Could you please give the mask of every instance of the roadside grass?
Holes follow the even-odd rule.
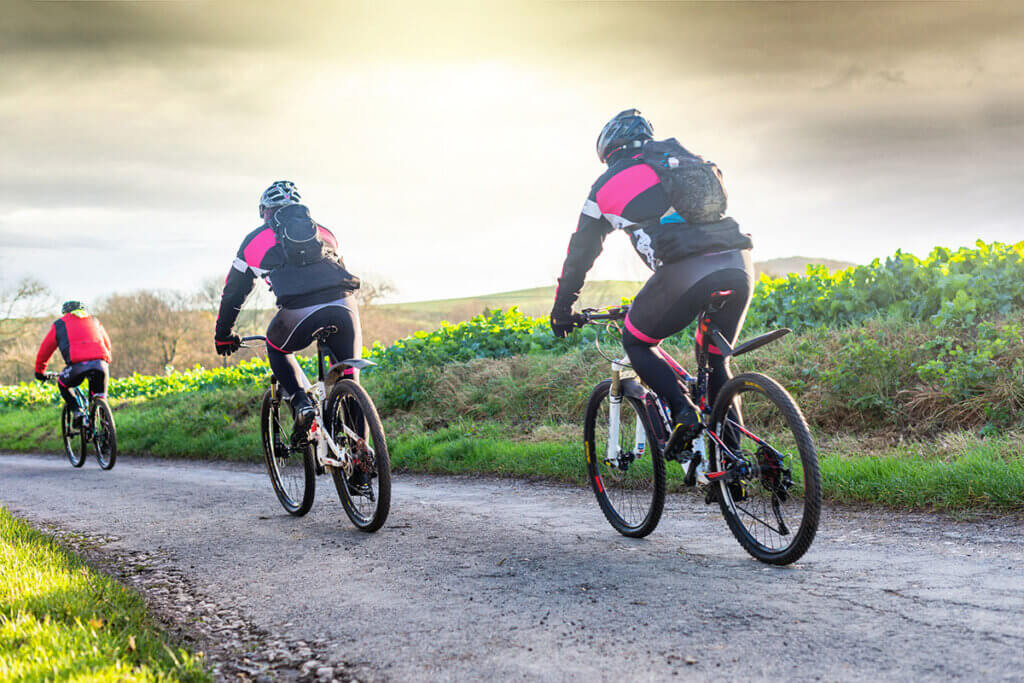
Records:
[[[1024,511],[1024,454],[1021,450],[1022,434],[983,438],[955,433],[944,438],[963,446],[938,455],[932,442],[908,442],[898,447],[870,453],[849,451],[849,438],[818,444],[824,498],[833,502],[878,504],[895,508],[953,512],[972,509],[1000,511]],[[538,438],[527,430],[514,440],[507,425],[493,422],[453,424],[435,431],[405,430],[388,435],[395,467],[410,471],[449,474],[487,474],[550,479],[587,486],[586,472],[579,428],[572,424],[540,430],[561,435],[555,438]],[[667,463],[668,490],[683,492],[683,471],[677,463]]]
[[[411,411],[382,410],[396,471],[548,478],[579,485],[586,483],[581,447],[581,418],[590,387],[605,373],[593,349],[563,354],[542,354],[501,359],[480,359],[433,369],[425,380],[433,400],[417,402]],[[819,446],[825,498],[839,502],[865,502],[905,509],[1024,511],[1024,454],[1020,430],[997,430],[986,437],[974,430],[952,429],[917,436],[894,427],[839,432],[811,424]],[[125,454],[262,462],[259,428],[260,393],[246,388],[217,388],[153,398],[113,401],[121,449]],[[0,443],[5,450],[62,452],[58,406],[0,410]],[[366,375],[365,385],[374,398],[391,391],[403,373],[377,372]],[[830,425],[835,416],[813,401],[804,408]],[[799,350],[781,345],[768,365],[783,365],[784,356]],[[670,463],[669,488],[681,489],[679,466]]]
[[[107,577],[90,569],[81,559],[61,548],[53,538],[38,532],[0,507],[0,680],[35,681],[69,680],[110,681],[208,681],[212,678],[196,656],[166,643],[150,617],[140,596]]]

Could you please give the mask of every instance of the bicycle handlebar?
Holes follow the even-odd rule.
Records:
[[[588,324],[606,321],[617,321],[625,318],[629,310],[629,304],[609,308],[603,313],[599,312],[600,309],[585,309],[580,313],[575,315],[575,322],[578,327]]]
[[[252,341],[267,343],[267,338],[262,335],[251,335],[251,336],[240,337],[240,348],[250,348],[245,342],[254,342]]]

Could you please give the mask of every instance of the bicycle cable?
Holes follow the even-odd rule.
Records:
[[[600,343],[601,333],[598,331],[595,335],[595,346],[599,355],[606,360],[632,370],[632,366],[628,363],[623,363],[621,359],[613,358],[606,354],[601,347]],[[610,328],[614,328],[618,332],[621,340],[621,334],[622,332],[616,321],[609,321],[603,326],[606,331]]]

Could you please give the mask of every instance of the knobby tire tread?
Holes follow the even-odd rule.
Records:
[[[98,441],[93,443],[98,463],[102,470],[110,470],[115,466],[117,457],[117,441],[116,428],[111,408],[105,399],[97,398],[94,402],[91,420],[94,430],[99,425],[104,429],[108,430],[108,440],[109,454],[101,456]]]
[[[742,522],[733,514],[721,490],[724,484],[718,484],[717,496],[721,511],[730,529],[739,542],[749,554],[759,561],[776,565],[787,565],[797,561],[806,553],[814,539],[819,525],[821,508],[821,491],[820,470],[815,447],[806,421],[799,407],[789,393],[775,380],[761,373],[743,373],[729,380],[721,389],[713,407],[711,425],[720,424],[735,397],[751,391],[760,393],[768,398],[782,413],[796,444],[801,460],[806,494],[804,499],[805,513],[794,541],[780,552],[769,552],[749,536]],[[762,391],[751,387],[747,383],[752,383]]]
[[[353,397],[358,404],[373,441],[377,469],[378,497],[375,512],[368,522],[364,521],[355,506],[349,493],[344,473],[336,468],[331,472],[339,498],[346,513],[352,522],[359,530],[369,533],[379,530],[386,521],[390,511],[391,487],[390,458],[382,423],[372,399],[361,385],[350,379],[342,379],[334,384],[327,402],[327,414],[333,422],[337,413],[337,402],[347,395]]]
[[[297,501],[298,506],[289,505],[289,498],[277,476],[273,452],[271,445],[271,421],[273,411],[280,410],[283,402],[279,400],[275,408],[269,388],[264,394],[261,411],[261,433],[267,472],[272,484],[274,492],[283,508],[291,515],[301,517],[308,513],[312,506],[315,498],[315,473],[313,457],[311,447],[307,446],[302,454],[303,466],[305,483],[302,500]],[[285,440],[291,435],[285,435]]]

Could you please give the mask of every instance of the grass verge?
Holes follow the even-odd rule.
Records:
[[[61,548],[52,538],[38,532],[0,507],[0,680],[39,681],[71,679],[97,681],[208,681],[212,679],[195,656],[167,644],[148,615],[142,597],[89,568],[81,559]]]
[[[818,447],[826,499],[838,502],[879,504],[902,509],[1024,511],[1024,455],[1019,432],[983,437],[969,431],[953,431],[899,443],[865,434],[845,434],[826,439],[819,434]],[[476,414],[461,417],[432,414],[399,413],[384,417],[395,470],[447,474],[477,474],[545,478],[580,485],[586,485],[579,427],[570,417],[582,413],[569,407],[543,406],[544,421],[515,423],[483,413],[530,414],[507,397],[500,406],[488,406],[481,395]],[[145,400],[114,401],[120,446],[125,453],[175,457],[262,462],[259,432],[259,396],[243,389],[217,389]],[[58,407],[0,410],[0,441],[7,450],[61,452]],[[669,488],[682,488],[678,465],[670,464]],[[513,384],[515,371],[502,380]]]

